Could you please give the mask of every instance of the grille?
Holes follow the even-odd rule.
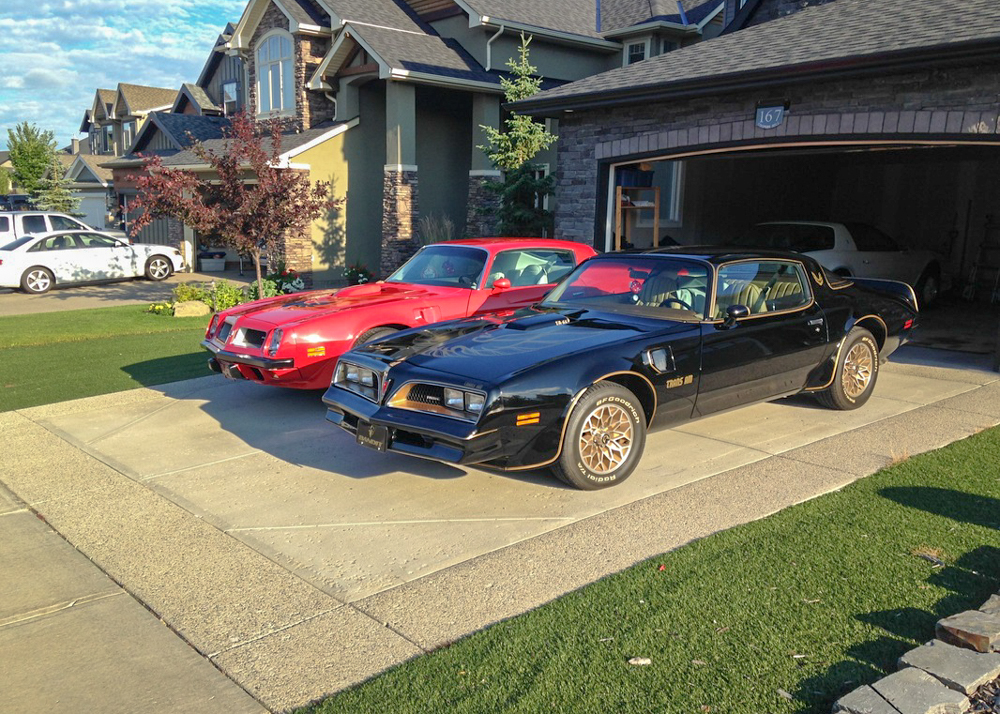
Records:
[[[412,402],[444,406],[444,388],[436,385],[421,384],[417,384],[412,386],[409,393],[408,400]]]

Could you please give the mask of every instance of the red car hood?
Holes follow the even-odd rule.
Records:
[[[311,319],[333,315],[345,310],[363,308],[376,309],[387,303],[397,303],[404,300],[412,300],[422,303],[455,295],[459,291],[468,293],[468,289],[397,283],[376,283],[348,287],[337,290],[322,290],[297,293],[256,301],[233,308],[225,313],[226,318],[233,315],[252,317],[254,321],[273,326],[285,325]]]

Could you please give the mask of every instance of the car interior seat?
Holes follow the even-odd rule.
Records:
[[[49,249],[52,250],[58,250],[67,248],[69,245],[68,239],[64,236],[58,236],[53,239]]]
[[[525,267],[521,272],[518,278],[518,284],[526,286],[544,284],[548,282],[543,266],[539,264],[532,264]]]
[[[731,305],[743,305],[749,308],[753,314],[767,311],[767,305],[761,300],[762,292],[761,287],[749,281],[724,279],[720,281],[716,299],[715,318],[725,318],[727,310]]]

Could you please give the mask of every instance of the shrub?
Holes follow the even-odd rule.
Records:
[[[209,304],[216,312],[228,309],[246,301],[247,297],[243,287],[227,281],[219,281],[215,283],[210,291],[210,300]]]
[[[251,283],[248,287],[248,299],[252,301],[264,298],[274,297],[280,294],[278,283],[272,279],[266,278],[263,281],[263,295],[258,295],[258,285],[256,281]]]
[[[349,266],[344,270],[344,276],[350,285],[356,285],[371,282],[374,278],[373,273],[367,269],[368,268],[359,261]]]
[[[173,302],[158,302],[150,304],[146,311],[146,312],[158,315],[173,316]]]
[[[211,301],[208,290],[203,284],[195,282],[187,282],[176,285],[172,290],[174,302],[184,302],[198,300],[205,302],[211,306]]]

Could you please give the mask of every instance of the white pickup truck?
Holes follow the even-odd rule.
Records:
[[[35,211],[0,211],[0,245],[4,245],[20,237],[27,235],[40,235],[56,231],[73,230],[93,230],[91,227],[68,215],[62,213]]]

